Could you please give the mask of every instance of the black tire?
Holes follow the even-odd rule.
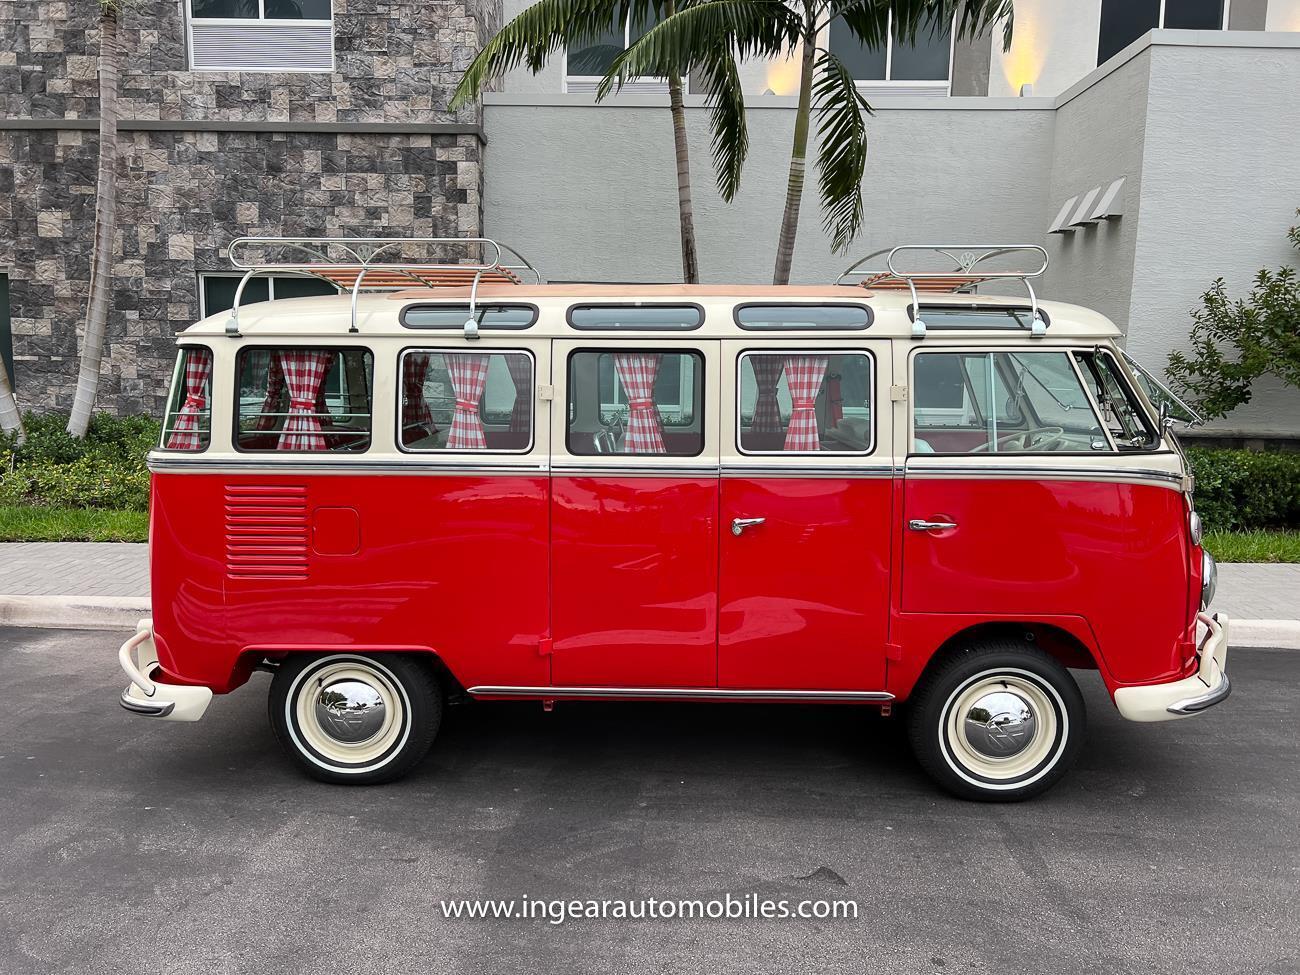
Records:
[[[432,668],[415,658],[397,654],[336,653],[321,655],[291,655],[277,669],[269,692],[268,711],[274,732],[286,751],[306,773],[321,781],[339,784],[371,785],[400,779],[425,757],[438,731],[443,711],[443,692]],[[333,707],[320,696],[330,686],[339,699]],[[340,689],[351,691],[355,707],[349,708]],[[374,721],[382,722],[373,735],[362,739]]]
[[[1081,748],[1086,724],[1085,704],[1074,679],[1059,662],[1039,648],[1011,639],[989,639],[975,643],[939,663],[927,673],[910,698],[906,718],[911,746],[919,764],[942,788],[962,799],[1001,802],[1021,801],[1040,794],[1056,783],[1069,769]],[[974,704],[979,700],[1028,706],[1033,720],[1022,722],[1012,708],[1005,711],[1007,724],[997,720],[999,716]],[[966,721],[959,716],[962,709],[969,715],[978,709],[984,713]],[[992,755],[989,750],[1006,750],[1006,754]]]

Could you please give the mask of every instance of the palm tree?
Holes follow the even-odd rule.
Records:
[[[25,430],[21,414],[17,406],[7,367],[4,363],[0,360],[0,430],[16,433],[16,439],[19,444],[25,442]]]
[[[882,49],[892,33],[899,40],[913,42],[919,33],[954,24],[957,37],[977,36],[1003,20],[1003,47],[1010,46],[1014,0],[701,0],[665,18],[616,59],[599,89],[602,95],[636,77],[662,74],[669,69],[689,71],[701,79],[708,98],[713,149],[720,193],[727,202],[735,197],[748,148],[744,101],[735,58],[799,58],[800,78],[793,142],[773,280],[776,285],[789,283],[803,191],[812,108],[817,110],[819,152],[817,164],[825,227],[836,253],[845,250],[860,231],[864,213],[861,187],[867,152],[866,120],[872,109],[858,91],[852,74],[830,50],[818,46],[818,38],[838,18],[866,48]]]
[[[115,182],[117,157],[118,83],[121,57],[117,29],[123,0],[98,0],[100,12],[99,83],[99,104],[100,116],[94,236],[90,286],[75,396],[67,429],[74,437],[84,437],[88,429],[97,394],[104,348],[112,280],[112,261],[116,219]]]
[[[466,71],[448,106],[453,111],[475,99],[488,83],[522,63],[536,74],[552,55],[577,43],[600,37],[614,24],[651,22],[677,13],[676,0],[540,0],[502,28],[475,58]],[[656,77],[667,77],[674,139],[683,278],[688,284],[700,281],[694,228],[688,146],[683,95],[682,71],[675,65],[666,65]]]

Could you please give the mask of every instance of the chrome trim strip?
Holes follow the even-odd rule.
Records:
[[[643,475],[694,476],[717,476],[719,468],[715,465],[686,466],[682,465],[588,465],[552,464],[551,468],[552,474],[573,476],[600,475],[626,477]]]
[[[891,477],[902,474],[904,469],[900,466],[880,465],[815,465],[809,464],[793,466],[725,464],[721,468],[722,476],[775,476],[796,477],[819,476],[852,477]]]
[[[655,688],[633,687],[551,686],[507,686],[481,685],[468,688],[468,694],[486,696],[536,698],[627,698],[652,699],[743,700],[867,701],[884,703],[894,700],[894,695],[888,692],[841,690],[753,690],[718,688]]]
[[[1217,686],[1211,689],[1207,693],[1176,702],[1167,708],[1168,713],[1180,715],[1192,715],[1208,709],[1224,701],[1230,695],[1231,687],[1227,674],[1223,673]]]
[[[907,466],[905,473],[909,477],[926,475],[947,476],[976,474],[995,477],[1032,476],[1047,478],[1121,478],[1158,479],[1181,485],[1183,476],[1168,471],[1132,468],[1100,468],[1083,466],[1067,467],[992,466],[978,465],[944,465],[919,467]]]
[[[148,465],[150,472],[225,473],[258,474],[274,476],[302,476],[313,474],[382,473],[386,474],[457,473],[475,474],[490,473],[525,475],[547,474],[549,468],[543,463],[511,464],[466,464],[438,463],[421,459],[422,455],[412,455],[408,458],[385,460],[373,459],[358,463],[316,462],[297,457],[290,462],[277,462],[270,458],[254,457],[217,460],[196,458],[186,459],[149,456]]]

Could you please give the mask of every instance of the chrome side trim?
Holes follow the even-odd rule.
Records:
[[[544,463],[503,464],[499,463],[466,464],[438,463],[413,456],[388,460],[375,459],[350,463],[334,461],[312,461],[297,457],[292,461],[282,462],[256,457],[217,460],[207,459],[183,459],[150,455],[148,462],[149,471],[156,473],[233,473],[278,476],[303,476],[311,474],[362,474],[366,473],[395,474],[461,473],[472,474],[490,473],[524,475],[546,474],[550,468]]]
[[[1183,476],[1168,471],[1148,469],[1126,468],[1107,468],[1079,466],[1071,467],[987,466],[982,465],[945,465],[941,466],[907,467],[906,477],[938,476],[943,477],[978,475],[993,477],[1038,477],[1046,479],[1111,479],[1118,478],[1141,479],[1157,479],[1181,486]]]
[[[715,465],[630,465],[551,464],[551,472],[557,475],[581,476],[598,475],[625,477],[648,475],[667,476],[717,477],[719,468]]]
[[[772,700],[845,701],[887,702],[894,700],[894,695],[887,692],[843,690],[753,690],[718,688],[659,688],[625,687],[559,686],[507,686],[481,685],[468,688],[468,693],[472,695],[519,698],[625,698],[648,699],[745,700],[757,701]]]
[[[774,465],[753,465],[723,464],[720,469],[723,476],[828,477],[888,478],[902,474],[904,470],[901,466],[879,465],[815,465],[811,464],[780,466]]]
[[[1231,689],[1230,681],[1226,673],[1221,673],[1221,679],[1217,685],[1204,694],[1176,702],[1167,708],[1168,712],[1179,715],[1188,715],[1195,714],[1208,709],[1222,702],[1229,696]]]

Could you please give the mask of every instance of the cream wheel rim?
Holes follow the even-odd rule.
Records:
[[[409,733],[409,699],[395,675],[380,663],[357,656],[327,657],[297,676],[285,703],[287,724],[295,744],[308,759],[321,766],[339,772],[360,773],[382,766],[397,753]]]
[[[1064,749],[1069,731],[1064,703],[1057,691],[1037,675],[1018,669],[1000,669],[979,674],[962,683],[946,700],[939,732],[941,751],[953,771],[968,782],[983,788],[997,789],[1020,788],[1038,779],[1053,767]]]

